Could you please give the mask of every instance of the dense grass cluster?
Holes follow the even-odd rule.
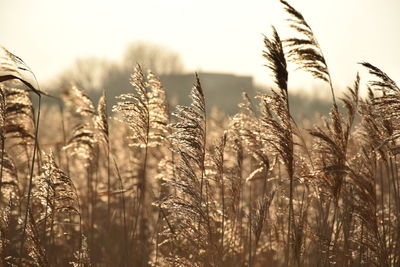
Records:
[[[96,108],[83,89],[73,85],[64,92],[59,108],[44,109],[38,121],[28,92],[2,83],[0,89],[1,164],[0,178],[0,266],[277,266],[400,266],[400,173],[398,169],[400,88],[383,71],[368,63],[361,63],[374,78],[367,82],[369,96],[363,98],[358,94],[361,83],[359,75],[341,99],[336,98],[327,64],[314,34],[302,15],[285,1],[281,1],[289,16],[290,26],[297,31],[297,37],[283,40],[274,28],[271,36],[264,39],[266,65],[273,75],[277,89],[251,100],[245,93],[240,112],[230,119],[206,113],[206,101],[200,79],[196,74],[190,96],[192,101],[190,106],[176,106],[170,111],[165,90],[155,74],[144,71],[138,64],[131,77],[132,93],[121,95],[116,106],[107,108],[106,95],[102,96]],[[293,119],[289,107],[288,64],[295,64],[329,86],[332,94],[332,108],[329,117],[310,129],[301,128]],[[33,85],[24,81],[36,94],[43,94]],[[112,119],[107,115],[112,108]],[[15,74],[12,78],[23,79]]]

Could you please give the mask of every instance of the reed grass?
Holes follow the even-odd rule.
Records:
[[[400,186],[399,173],[400,91],[395,81],[379,68],[369,63],[360,63],[367,71],[367,78],[357,75],[354,82],[341,97],[335,92],[324,54],[310,26],[301,13],[287,2],[280,0],[289,17],[288,24],[296,33],[295,37],[282,40],[274,26],[270,35],[264,36],[264,57],[267,75],[276,83],[273,89],[253,99],[244,93],[239,112],[229,119],[206,113],[207,96],[199,75],[193,75],[194,84],[189,94],[192,102],[187,106],[177,106],[169,113],[167,91],[155,74],[136,65],[131,76],[132,92],[118,97],[118,103],[112,108],[107,106],[105,91],[96,108],[85,90],[75,85],[64,89],[61,108],[37,111],[37,119],[27,91],[46,96],[31,80],[33,73],[21,59],[3,49],[0,60],[0,139],[1,143],[0,190],[0,266],[286,266],[400,266]],[[313,78],[327,83],[333,96],[330,115],[305,130],[293,118],[289,101],[291,64],[311,74]],[[10,80],[19,80],[26,90],[18,89]],[[368,96],[362,98],[360,91],[367,84]],[[113,109],[111,118],[107,111]]]

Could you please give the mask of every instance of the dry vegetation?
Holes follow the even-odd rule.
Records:
[[[113,107],[113,118],[109,120],[105,95],[100,99],[97,109],[82,89],[74,85],[63,95],[60,109],[43,110],[41,118],[37,121],[28,92],[1,84],[0,96],[1,158],[0,187],[0,266],[302,266],[400,266],[400,182],[397,161],[399,126],[400,89],[384,72],[368,63],[362,63],[374,79],[368,82],[369,95],[364,99],[359,96],[360,79],[358,75],[342,99],[336,99],[327,64],[311,29],[301,14],[285,1],[281,1],[288,14],[290,26],[297,31],[297,37],[282,41],[274,28],[271,37],[264,38],[266,66],[272,71],[277,89],[251,100],[245,94],[240,113],[229,119],[205,115],[206,102],[200,80],[197,75],[190,96],[193,103],[189,106],[178,106],[169,111],[165,90],[156,76],[137,65],[132,75],[133,93],[119,96],[119,104]],[[311,129],[300,128],[292,118],[289,108],[287,64],[295,64],[330,86],[333,100],[330,116]],[[7,68],[1,63],[1,81],[18,78],[40,97],[41,91],[22,77],[23,67]],[[24,64],[9,53],[2,61]]]

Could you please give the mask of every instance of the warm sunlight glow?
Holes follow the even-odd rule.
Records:
[[[170,1],[118,1],[79,0],[63,1],[41,0],[37,1],[21,0],[1,1],[0,8],[0,43],[20,55],[32,66],[40,82],[46,82],[53,76],[60,73],[78,58],[87,57],[97,57],[121,61],[122,54],[128,43],[141,40],[164,45],[179,53],[187,71],[203,70],[250,75],[255,76],[255,81],[264,84],[270,83],[261,55],[263,47],[262,34],[270,33],[270,25],[274,24],[283,32],[285,16],[278,1],[215,1],[207,0],[198,2],[174,0]],[[396,0],[379,1],[375,0],[347,0],[329,1],[305,0],[293,1],[293,5],[300,10],[313,28],[327,59],[332,75],[340,87],[346,86],[354,79],[356,64],[361,61],[369,61],[381,67],[394,76],[400,75],[400,68],[398,64],[400,42],[399,27],[400,2]]]
[[[172,0],[34,0],[0,0],[0,266],[147,267],[213,267],[400,266],[400,50],[400,0],[266,0],[258,1],[212,0],[194,1]]]

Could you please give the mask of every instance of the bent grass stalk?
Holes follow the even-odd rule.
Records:
[[[23,254],[23,252],[26,236],[26,229],[28,221],[28,218],[30,210],[30,205],[32,189],[33,183],[32,184],[33,178],[34,168],[37,150],[38,148],[38,136],[39,130],[41,101],[41,97],[40,93],[37,93],[38,99],[38,110],[36,122],[35,137],[32,159],[31,164],[28,188],[28,193],[27,197],[26,208],[24,218],[22,234],[19,252],[20,252],[19,266],[21,266],[21,262]]]

